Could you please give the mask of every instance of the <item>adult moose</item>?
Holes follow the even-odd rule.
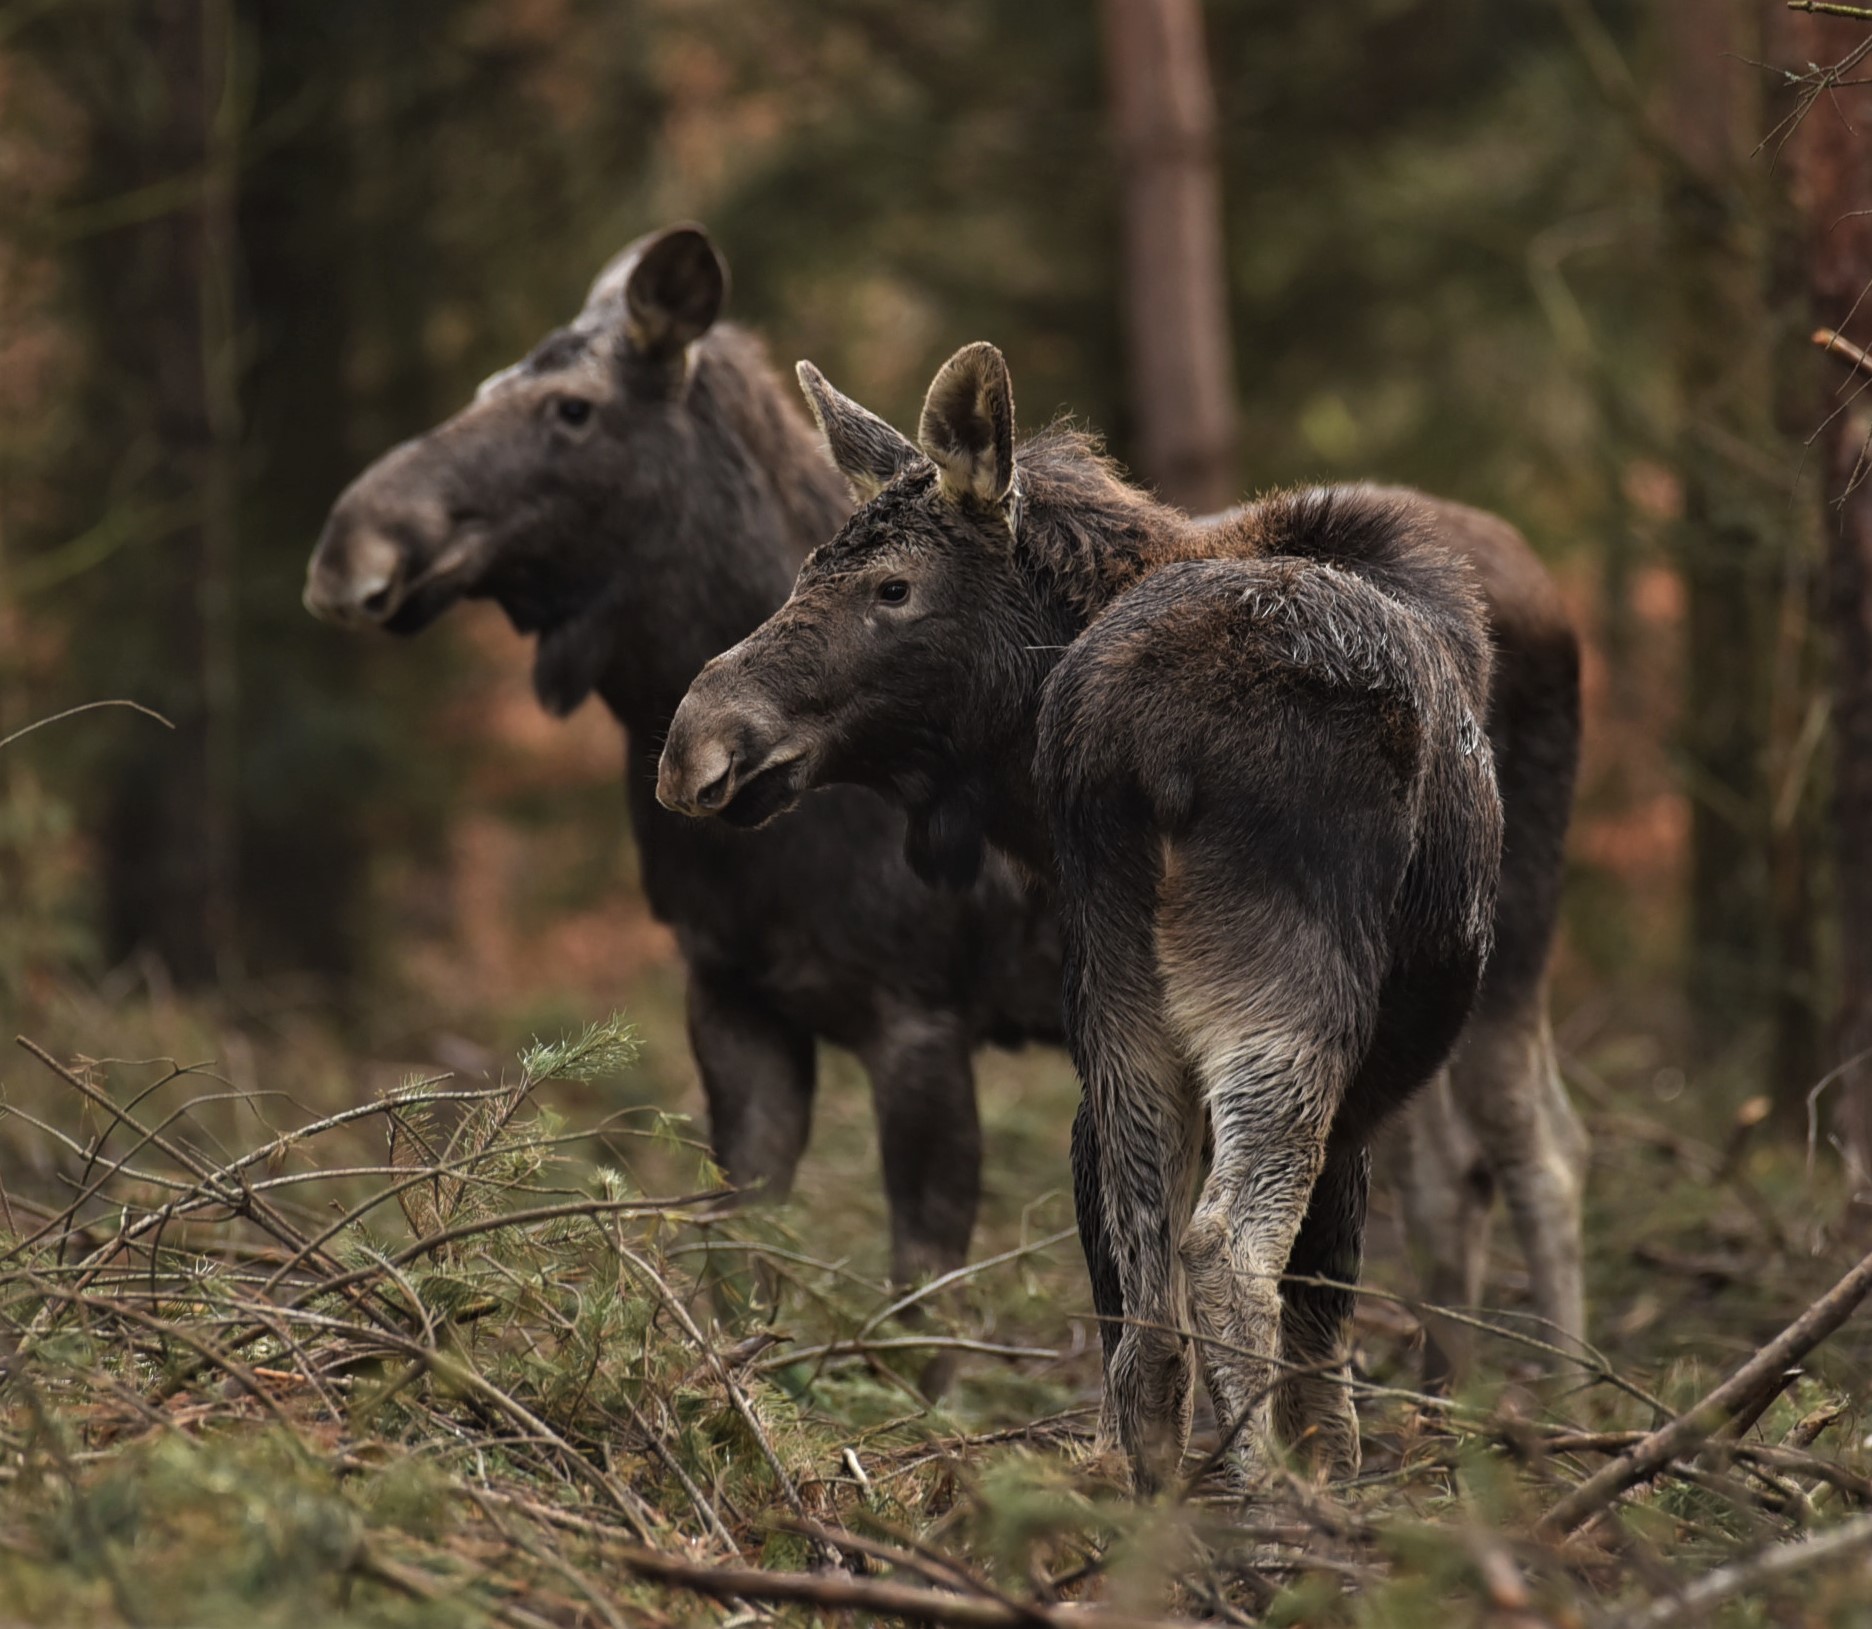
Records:
[[[1074,1148],[1076,1201],[1104,1331],[1108,1414],[1144,1487],[1173,1469],[1188,1433],[1191,1365],[1179,1329],[1193,1325],[1218,1418],[1245,1445],[1273,1423],[1341,1475],[1358,1465],[1357,1423],[1338,1369],[1362,1243],[1372,1132],[1443,1064],[1476,999],[1496,908],[1502,817],[1487,735],[1491,630],[1463,553],[1511,560],[1522,546],[1501,521],[1407,492],[1357,488],[1291,494],[1197,523],[1126,485],[1084,436],[1055,428],[1016,449],[1011,384],[1000,352],[979,343],[956,354],[931,385],[916,446],[801,366],[801,377],[837,462],[866,502],[833,540],[813,552],[781,612],[702,672],[671,723],[657,795],[689,814],[771,814],[813,787],[851,781],[880,789],[909,811],[913,841],[956,881],[974,874],[990,844],[1057,882],[1066,938],[1068,1031],[1086,1092]],[[1562,764],[1560,807],[1534,826],[1563,832],[1573,733],[1527,755]],[[1571,681],[1571,633],[1515,628],[1512,614],[1495,627],[1552,646]],[[1205,1129],[1214,1155],[1195,1198]]]
[[[342,624],[414,635],[462,598],[492,598],[537,644],[533,680],[542,705],[563,715],[595,691],[625,729],[628,797],[646,894],[656,917],[673,925],[687,974],[688,1025],[719,1162],[737,1187],[784,1196],[807,1141],[818,1036],[851,1049],[865,1065],[873,1087],[890,1212],[892,1273],[904,1281],[963,1263],[979,1199],[981,1148],[970,1054],[981,1042],[1060,1039],[1058,947],[1051,921],[1005,869],[988,871],[966,893],[932,889],[905,860],[905,819],[872,793],[846,788],[758,831],[736,832],[671,816],[652,796],[660,735],[696,671],[782,603],[802,556],[850,513],[849,493],[754,337],[716,319],[726,293],[726,270],[701,229],[682,225],[633,243],[600,273],[577,319],[482,385],[473,403],[437,428],[384,454],[337,501],[310,563],[304,600],[313,612]],[[773,812],[753,796],[738,811],[748,825]]]

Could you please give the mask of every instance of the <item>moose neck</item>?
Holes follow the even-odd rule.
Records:
[[[1091,438],[1068,427],[1056,427],[1041,432],[1020,449],[1018,464],[1023,494],[1019,534],[1014,545],[1014,561],[1057,645],[1068,644],[1116,598],[1164,564],[1201,555],[1252,552],[1250,540],[1228,538],[1129,484]]]
[[[1051,875],[1052,856],[1032,777],[1037,721],[1043,688],[1066,648],[1117,597],[1158,567],[1196,554],[1231,552],[1249,545],[1219,537],[1124,481],[1092,439],[1065,426],[1044,430],[1022,446],[1017,457],[1023,498],[1012,560],[1022,589],[1020,615],[1012,621],[1023,646],[998,665],[994,693],[978,698],[976,728],[961,740],[942,778],[922,805],[913,807],[913,823],[940,831],[964,826],[970,816],[985,839],[1041,878]]]
[[[673,469],[651,508],[605,513],[602,525],[618,565],[592,612],[607,649],[597,682],[598,694],[631,735],[633,753],[655,753],[676,706],[704,663],[746,636],[785,601],[804,554],[835,531],[850,509],[848,493],[770,370],[758,341],[728,326],[698,342],[686,400],[686,467]]]

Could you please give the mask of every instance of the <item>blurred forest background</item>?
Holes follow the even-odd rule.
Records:
[[[562,726],[532,704],[524,645],[489,607],[468,607],[413,644],[345,638],[304,615],[299,584],[326,508],[366,461],[441,417],[574,309],[600,262],[636,234],[680,217],[706,222],[736,274],[731,314],[904,425],[940,359],[977,336],[1009,352],[1029,428],[1057,410],[1091,422],[1139,472],[1200,500],[1292,481],[1376,477],[1417,484],[1509,515],[1561,577],[1589,641],[1587,750],[1556,1006],[1571,1056],[1616,1043],[1663,1097],[1691,1082],[1722,1110],[1762,1093],[1798,1135],[1810,1089],[1841,1054],[1841,924],[1826,585],[1829,399],[1851,375],[1811,345],[1816,274],[1795,165],[1770,137],[1798,100],[1781,69],[1844,57],[1866,30],[1743,0],[1348,0],[1330,7],[1214,0],[1203,8],[1215,127],[1192,134],[1221,183],[1223,282],[1211,322],[1216,443],[1194,473],[1154,438],[1150,380],[1127,363],[1127,313],[1149,298],[1124,250],[1127,165],[1152,161],[1127,130],[1121,22],[1080,0],[400,0],[10,0],[0,30],[0,735],[75,702],[126,696],[163,711],[175,732],[122,710],[62,722],[0,752],[0,1007],[17,1028],[150,1001],[208,1014],[221,1053],[317,1034],[372,1055],[450,1060],[654,988],[672,953],[637,901],[613,726],[594,703]]]

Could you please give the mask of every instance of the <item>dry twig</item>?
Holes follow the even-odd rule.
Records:
[[[1841,1326],[1872,1290],[1872,1254],[1868,1254],[1821,1298],[1696,1405],[1639,1441],[1561,1500],[1542,1519],[1538,1531],[1547,1538],[1563,1537],[1596,1515],[1627,1489],[1651,1478],[1677,1458],[1693,1450],[1733,1417],[1752,1406],[1765,1388],[1785,1386],[1788,1370]]]

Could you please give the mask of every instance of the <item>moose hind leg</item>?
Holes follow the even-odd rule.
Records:
[[[1348,1335],[1361,1268],[1371,1175],[1371,1154],[1366,1145],[1333,1141],[1330,1145],[1289,1259],[1282,1287],[1282,1346],[1285,1369],[1275,1394],[1275,1425],[1281,1439],[1334,1479],[1348,1479],[1358,1472],[1361,1455],[1356,1413],[1348,1385]]]
[[[1119,1264],[1106,1228],[1100,1177],[1098,1136],[1089,1098],[1082,1094],[1071,1129],[1071,1163],[1075,1210],[1082,1249],[1086,1260],[1104,1372],[1108,1374],[1123,1331],[1124,1304]],[[1095,1436],[1095,1451],[1101,1453],[1119,1448],[1120,1438],[1109,1387],[1104,1387]]]
[[[1572,1353],[1579,1353],[1585,1338],[1582,1226],[1582,1205],[1588,1150],[1586,1135],[1561,1083],[1541,991],[1505,1007],[1485,1001],[1474,1014],[1450,1073],[1455,1101],[1484,1151],[1526,1259],[1536,1310],[1549,1327],[1541,1335]]]
[[[1082,1080],[1085,1112],[1075,1131],[1075,1202],[1098,1310],[1124,1322],[1104,1325],[1105,1387],[1100,1428],[1124,1445],[1139,1492],[1152,1492],[1176,1472],[1187,1444],[1193,1398],[1183,1276],[1174,1243],[1188,1215],[1201,1152],[1202,1118],[1182,1056],[1165,1029],[1151,932],[1156,870],[1134,848],[1078,849],[1062,844],[1064,862],[1085,868],[1088,886],[1068,894],[1062,914],[1064,1006],[1075,1066]]]
[[[1329,924],[1237,884],[1235,911],[1217,912],[1214,871],[1193,854],[1177,870],[1157,930],[1169,1021],[1189,1058],[1204,1096],[1214,1151],[1208,1178],[1179,1249],[1189,1280],[1191,1314],[1219,1427],[1230,1441],[1230,1469],[1239,1483],[1248,1481],[1274,1422],[1273,1400],[1284,1350],[1281,1284],[1327,1156],[1328,1139],[1370,1032],[1375,977],[1359,977]],[[1339,1341],[1337,1303],[1332,1303],[1330,1341]]]
[[[1424,1295],[1432,1307],[1471,1309],[1481,1300],[1495,1184],[1486,1156],[1466,1119],[1456,1109],[1447,1068],[1440,1072],[1384,1130],[1386,1167],[1393,1172],[1403,1211],[1407,1246]],[[1427,1387],[1441,1388],[1470,1371],[1474,1330],[1454,1319],[1426,1310],[1422,1376]]]
[[[1199,1065],[1214,1136],[1214,1160],[1194,1213],[1178,1244],[1187,1278],[1191,1315],[1210,1395],[1237,1480],[1246,1482],[1272,1429],[1274,1395],[1283,1348],[1281,1283],[1322,1165],[1331,1109],[1316,1098],[1308,1073],[1278,1041],[1260,1035],[1229,1053]]]
[[[1106,1408],[1131,1461],[1139,1492],[1149,1493],[1166,1484],[1179,1467],[1192,1427],[1193,1383],[1183,1267],[1176,1245],[1188,1215],[1201,1152],[1201,1115],[1180,1063],[1167,1047],[1154,1046],[1109,1058],[1086,1076],[1097,1119],[1099,1172],[1106,1247],[1116,1260],[1124,1320],[1119,1337],[1109,1348]]]

